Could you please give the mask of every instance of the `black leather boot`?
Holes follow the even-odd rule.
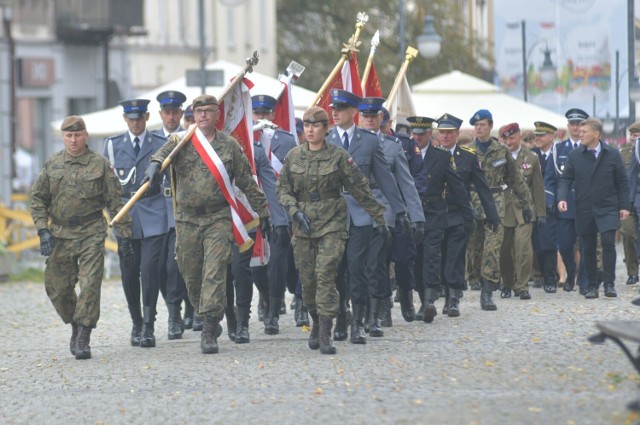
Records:
[[[192,329],[193,325],[194,317],[194,309],[188,298],[184,300],[185,304],[185,310],[183,320],[183,328],[186,329]]]
[[[237,328],[235,336],[235,344],[250,343],[250,337],[248,329],[249,327],[249,313],[250,309],[247,307],[237,307]]]
[[[336,320],[336,325],[334,331],[333,339],[336,341],[342,341],[346,340],[348,336],[347,329],[349,324],[351,320],[351,314],[347,306],[346,300],[340,300],[339,307],[339,313]]]
[[[439,288],[427,287],[424,291],[424,297],[425,299],[424,304],[425,308],[423,321],[426,323],[431,323],[437,315],[437,310],[435,306],[435,301],[439,296]]]
[[[443,285],[445,292],[445,302],[442,310],[442,314],[444,315],[448,315],[450,303],[450,293],[451,291],[448,286],[444,287]]]
[[[72,330],[72,334],[70,340],[70,348],[71,354],[75,356],[76,341],[78,332],[78,325],[73,322],[71,322]]]
[[[183,322],[181,316],[181,304],[173,304],[167,303],[168,315],[168,340],[182,339],[183,331]]]
[[[90,336],[92,329],[89,327],[78,325],[78,334],[76,339],[75,354],[75,358],[78,360],[91,358],[90,344]]]
[[[196,313],[194,313],[193,327],[193,331],[202,331],[203,327],[203,318]]]
[[[393,325],[391,311],[393,300],[390,298],[383,299],[381,304],[380,319],[382,327],[392,327]]]
[[[351,337],[350,342],[354,344],[366,344],[366,335],[363,322],[365,313],[365,305],[353,304],[353,316],[351,324]]]
[[[381,323],[380,313],[382,308],[382,304],[384,301],[384,299],[380,299],[370,298],[370,309],[369,320],[370,328],[369,333],[371,337],[384,337],[384,331],[382,330]]]
[[[557,291],[557,284],[555,280],[546,280],[545,279],[543,288],[546,293],[556,293]]]
[[[320,350],[321,354],[336,354],[336,349],[333,345],[333,342],[331,336],[331,331],[333,324],[333,319],[329,317],[325,316],[319,316],[319,338]]]
[[[201,352],[204,354],[213,354],[218,353],[218,349],[219,349],[217,341],[216,330],[219,325],[219,320],[211,315],[205,315],[203,323],[203,327],[201,335]]]
[[[259,291],[259,296],[257,312],[258,312],[258,317],[259,321],[263,322],[264,320],[265,315],[265,311],[268,311],[267,302],[265,298],[262,293],[262,292]]]
[[[228,336],[231,341],[235,341],[237,329],[236,311],[234,305],[228,305],[225,309],[225,315],[227,324],[227,328]]]
[[[132,321],[132,329],[131,333],[130,342],[132,346],[140,346],[141,337],[142,333],[142,327],[143,321],[140,306],[129,306],[129,310]]]
[[[309,349],[316,350],[320,348],[319,335],[319,318],[317,312],[311,311],[309,313],[312,319],[312,328],[309,336],[308,343]]]
[[[399,287],[396,292],[398,296],[401,310],[401,314],[406,322],[411,322],[415,320],[416,314],[412,298],[412,290],[405,290]]]
[[[498,306],[493,302],[492,297],[492,293],[495,287],[495,283],[488,280],[484,280],[482,286],[480,301],[482,310],[491,311],[496,311]]]
[[[156,346],[156,343],[154,333],[154,325],[156,313],[155,309],[152,307],[143,307],[143,321],[142,334],[140,344],[141,347],[150,348]]]
[[[308,310],[301,297],[296,300],[296,310],[298,314],[296,318],[296,326],[299,327],[306,326],[310,326],[309,315]]]
[[[278,297],[270,297],[267,316],[265,317],[264,324],[265,325],[264,330],[265,334],[271,335],[275,335],[279,334],[279,326],[278,321],[279,319],[281,299]]]
[[[460,317],[459,300],[462,296],[462,290],[456,289],[449,289],[449,293],[448,306],[449,306],[447,314],[448,317]]]

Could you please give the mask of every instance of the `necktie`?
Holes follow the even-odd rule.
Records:
[[[347,151],[349,148],[349,137],[346,131],[343,134],[343,141],[344,147]]]
[[[575,149],[578,147],[578,143],[574,143],[573,146],[574,150]]]
[[[590,153],[592,154],[594,158],[597,158],[597,151],[594,149],[589,149]]]
[[[139,154],[140,150],[140,142],[138,137],[135,137],[134,140],[134,150],[136,154],[136,156]]]

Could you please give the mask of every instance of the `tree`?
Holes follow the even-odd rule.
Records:
[[[399,14],[397,1],[373,0],[367,1],[365,8],[362,1],[346,0],[328,0],[320,2],[311,2],[304,0],[277,0],[277,25],[278,67],[284,70],[292,59],[307,67],[298,84],[313,91],[319,89],[339,59],[341,47],[355,31],[355,19],[358,11],[365,11],[369,16],[369,20],[360,36],[361,44],[358,55],[361,73],[369,54],[371,37],[376,30],[380,30],[381,39],[374,60],[383,93],[388,94],[401,64],[400,51]],[[436,30],[443,40],[440,54],[436,58],[428,59],[418,56],[409,67],[407,78],[410,84],[418,83],[428,78],[456,69],[484,79],[492,78],[492,72],[479,65],[485,61],[492,69],[493,63],[486,44],[474,34],[467,34],[468,27],[458,3],[444,0],[432,0],[429,13],[434,16]],[[406,44],[417,48],[416,38],[422,32],[424,19],[427,12],[424,1],[407,1],[405,3],[406,31]]]

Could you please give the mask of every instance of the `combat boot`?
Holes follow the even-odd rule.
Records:
[[[396,294],[398,295],[401,311],[403,317],[406,322],[411,322],[415,320],[416,313],[413,305],[412,294],[412,290],[406,290],[398,287]]]
[[[284,295],[283,295],[280,301],[279,315],[283,315],[287,314],[286,304]]]
[[[235,336],[235,344],[250,343],[250,337],[248,329],[249,327],[249,307],[241,307],[237,306],[237,328]]]
[[[424,314],[426,306],[425,304],[424,291],[418,291],[419,297],[421,304],[420,308],[419,309],[417,313],[416,311],[415,319],[418,321],[423,321],[424,319]]]
[[[553,281],[550,280],[546,280],[545,279],[543,288],[546,293],[556,293],[557,289],[557,284],[554,279]]]
[[[442,314],[444,315],[448,315],[449,310],[450,306],[450,291],[451,291],[448,286],[446,287],[442,286],[445,288],[445,302],[442,310]]]
[[[424,291],[424,296],[425,300],[424,302],[425,308],[423,321],[426,323],[431,323],[437,315],[437,310],[435,306],[435,301],[439,296],[439,288],[427,287]]]
[[[258,320],[263,323],[265,315],[265,310],[268,311],[266,296],[265,298],[260,290],[259,292],[258,306],[257,310],[258,314]]]
[[[78,326],[75,322],[71,322],[72,330],[72,334],[70,340],[70,348],[71,354],[75,356],[76,341],[78,333]]]
[[[278,323],[280,311],[280,307],[281,299],[278,297],[270,297],[269,300],[268,312],[266,317],[264,321],[264,330],[265,334],[271,335],[275,335],[279,334],[279,325]]]
[[[370,298],[370,308],[369,319],[370,329],[369,333],[371,337],[384,337],[384,331],[382,330],[381,323],[380,313],[382,308],[382,304],[384,301],[384,299],[380,299]]]
[[[227,328],[228,336],[231,341],[235,341],[237,329],[236,311],[235,306],[231,305],[227,305],[225,309],[225,315],[227,324]]]
[[[203,327],[201,335],[201,352],[204,354],[213,354],[218,353],[218,349],[217,336],[217,329],[220,325],[218,319],[208,314],[204,316]]]
[[[152,307],[143,307],[143,313],[144,317],[143,319],[142,334],[140,344],[141,347],[150,348],[156,346],[156,343],[154,333],[154,325],[156,313],[155,309]]]
[[[193,331],[202,331],[203,327],[203,318],[196,313],[194,313],[193,328],[192,326]]]
[[[333,319],[327,316],[319,316],[319,340],[320,350],[321,354],[336,354],[336,349],[333,344],[331,336],[331,331],[333,324]]]
[[[497,306],[492,299],[492,294],[495,283],[489,280],[483,280],[480,300],[481,304],[481,309],[488,311],[493,311],[497,310]]]
[[[185,311],[183,321],[183,328],[186,329],[192,329],[193,325],[194,317],[194,309],[192,305],[189,301],[187,297],[184,301],[185,303]]]
[[[140,346],[142,331],[142,323],[143,325],[142,313],[139,305],[137,306],[129,306],[129,310],[132,321],[132,329],[131,333],[130,342],[132,346]]]
[[[381,306],[380,317],[381,327],[392,327],[393,325],[391,311],[392,306],[392,302],[393,302],[391,298],[386,298],[382,300]]]
[[[351,314],[347,307],[346,300],[341,299],[339,305],[339,313],[336,320],[336,324],[333,337],[335,341],[342,341],[346,340],[348,336],[347,329],[350,322],[351,317],[350,316]]]
[[[317,311],[310,311],[309,313],[312,319],[312,328],[309,336],[308,343],[309,349],[316,350],[320,348],[319,335],[319,319]]]
[[[366,335],[363,322],[365,313],[365,305],[357,304],[353,304],[353,316],[351,324],[351,337],[350,342],[354,344],[366,344]]]
[[[78,325],[78,334],[76,339],[75,354],[75,358],[78,360],[91,358],[90,344],[90,336],[92,329],[89,327],[81,325]]]
[[[296,327],[307,326],[307,327],[310,325],[308,309],[304,303],[303,299],[301,298],[296,301],[296,310],[300,309],[298,315],[296,322]]]
[[[448,317],[460,317],[459,300],[462,296],[462,290],[458,289],[449,289],[449,295],[448,304],[449,308],[447,313]]]
[[[167,303],[168,315],[168,340],[182,339],[183,331],[183,323],[180,312],[181,308],[181,304],[173,304]]]

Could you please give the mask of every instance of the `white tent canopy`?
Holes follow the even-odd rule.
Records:
[[[83,115],[87,130],[92,138],[105,138],[109,136],[123,133],[127,131],[127,127],[122,115],[123,109],[120,106]],[[159,129],[163,125],[159,115],[160,106],[155,97],[160,93],[169,90],[175,90],[183,92],[187,98],[187,103],[184,105],[185,109],[192,99],[201,94],[199,87],[187,87],[185,76],[174,81],[142,94],[136,97],[151,100],[148,107],[150,114],[147,129]],[[254,85],[251,90],[251,94],[264,94],[276,96],[281,88],[281,84],[277,79],[258,73],[255,69],[259,67],[259,63],[250,74],[245,75]],[[292,94],[296,115],[302,116],[302,114],[314,100],[316,94],[294,84]],[[223,80],[226,85],[243,67],[220,60],[208,65],[206,69],[215,70],[222,70],[224,75]],[[206,93],[218,96],[223,91],[224,86],[208,87]],[[58,133],[62,120],[51,121],[51,128]]]
[[[419,83],[413,87],[413,98],[417,114],[436,119],[446,112],[464,120],[462,128],[473,128],[468,121],[478,109],[487,109],[492,113],[495,130],[503,125],[516,122],[524,129],[534,129],[534,121],[542,121],[553,125],[560,129],[565,128],[567,120],[564,116],[503,93],[499,87],[467,74],[455,70],[450,72]]]

